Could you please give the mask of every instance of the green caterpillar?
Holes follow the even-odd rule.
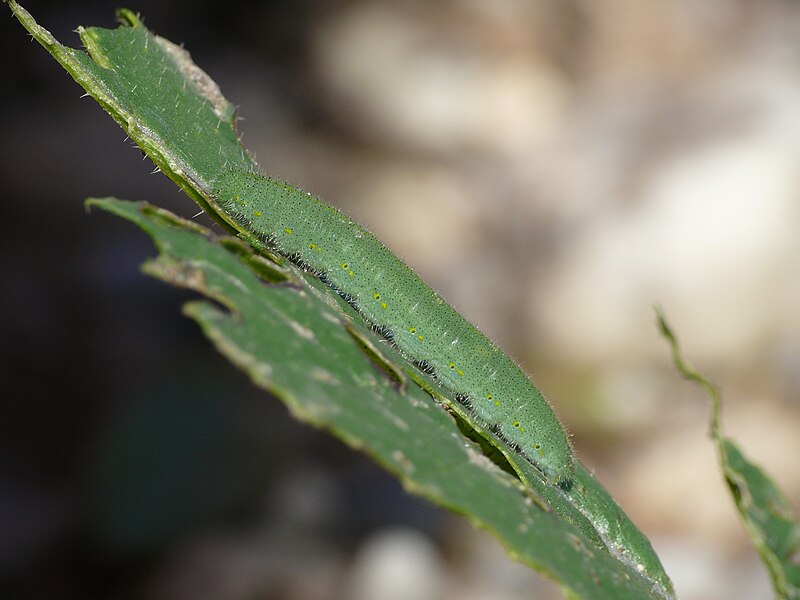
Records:
[[[380,335],[392,343],[421,370],[435,377],[474,418],[537,468],[551,484],[570,489],[574,476],[573,453],[565,431],[546,400],[516,364],[459,314],[365,229],[332,207],[287,184],[245,170],[230,170],[219,176],[213,184],[212,197],[224,213],[258,241],[321,279],[364,317]]]

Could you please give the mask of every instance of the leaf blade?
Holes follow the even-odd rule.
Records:
[[[765,471],[747,459],[737,445],[724,434],[721,419],[722,402],[719,390],[710,379],[696,370],[684,359],[678,341],[661,310],[656,308],[659,329],[671,348],[674,365],[684,378],[703,388],[711,400],[710,435],[716,447],[721,470],[730,491],[744,528],[768,570],[777,598],[792,600],[800,599],[800,525],[789,501]]]
[[[180,218],[165,219],[146,205],[110,199],[91,199],[88,204],[114,213],[135,223],[151,236],[159,250],[159,256],[145,264],[145,272],[171,284],[196,290],[214,301],[189,301],[183,312],[196,320],[217,349],[248,374],[253,382],[280,398],[299,419],[327,430],[352,447],[361,450],[398,477],[406,489],[466,517],[476,526],[497,536],[512,557],[559,581],[574,596],[584,598],[665,598],[643,574],[622,567],[620,562],[546,505],[536,501],[528,488],[490,461],[460,434],[456,421],[421,388],[412,384],[403,389],[376,368],[347,331],[347,325],[362,327],[327,303],[327,299],[302,287],[267,284],[249,269],[239,254],[209,235],[179,225]],[[388,361],[400,360],[388,347],[382,349]]]

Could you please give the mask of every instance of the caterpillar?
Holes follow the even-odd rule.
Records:
[[[254,172],[234,168],[218,176],[211,186],[212,201],[251,238],[319,278],[365,318],[375,332],[392,344],[422,371],[434,377],[474,419],[538,469],[550,484],[569,490],[574,478],[573,453],[566,433],[547,401],[515,362],[467,321],[367,230],[334,208],[293,186]]]

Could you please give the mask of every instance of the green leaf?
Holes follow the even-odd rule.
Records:
[[[399,477],[407,489],[461,514],[499,538],[512,556],[557,580],[572,596],[584,598],[672,598],[672,586],[649,542],[584,466],[577,462],[575,484],[568,492],[543,482],[538,474],[522,474],[529,487],[503,468],[503,460],[486,441],[492,432],[475,431],[435,400],[446,399],[446,393],[372,333],[368,325],[321,281],[267,253],[258,253],[235,237],[214,238],[209,232],[156,207],[107,199],[90,202],[135,222],[153,237],[162,254],[144,266],[146,272],[171,283],[196,290],[217,303],[193,302],[184,308],[222,353],[261,386],[278,396],[300,420],[328,429],[351,446],[362,450]],[[90,55],[61,45],[15,2],[8,2],[15,16],[126,131],[158,167],[233,234],[237,227],[216,207],[209,183],[226,168],[258,169],[238,140],[231,106],[208,76],[193,64],[185,51],[148,31],[130,11],[119,11],[124,24],[119,29],[77,28]]]
[[[746,458],[736,444],[723,434],[721,419],[722,401],[717,387],[705,376],[697,371],[683,358],[677,339],[669,326],[663,313],[657,309],[657,318],[661,332],[670,345],[675,366],[686,379],[702,387],[711,399],[710,435],[716,446],[721,469],[745,529],[768,569],[777,598],[790,600],[800,598],[800,527],[790,503],[770,477],[761,469]]]
[[[106,198],[87,202],[130,220],[152,236],[160,255],[143,266],[144,272],[177,286],[192,289],[214,301],[187,302],[183,312],[196,320],[217,349],[249,375],[253,382],[279,397],[298,419],[329,430],[352,447],[363,451],[398,477],[406,489],[465,516],[500,539],[512,556],[557,580],[574,596],[584,598],[658,598],[651,581],[622,567],[621,563],[570,525],[513,476],[500,469],[463,436],[455,419],[418,385],[402,385],[357,344],[347,329],[356,328],[359,336],[377,348],[377,339],[342,310],[325,286],[279,285],[265,282],[249,265],[241,250],[190,223],[149,205]],[[384,361],[402,365],[402,359],[389,347],[379,348]],[[289,267],[293,279],[317,282],[293,267]]]

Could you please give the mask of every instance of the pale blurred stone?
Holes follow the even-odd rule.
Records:
[[[465,527],[458,530],[458,538],[455,543],[457,577],[451,590],[445,600],[526,600],[532,598],[539,600],[559,600],[564,596],[556,584],[521,563],[511,560],[499,542],[487,533],[470,527]]]
[[[652,304],[662,304],[694,356],[725,361],[742,361],[757,348],[767,333],[783,326],[800,326],[796,307],[800,302],[796,282],[800,274],[799,210],[800,182],[797,175],[800,158],[781,141],[756,135],[723,141],[686,153],[657,169],[643,190],[641,202],[621,212],[610,212],[568,250],[562,263],[552,268],[552,281],[536,286],[539,317],[555,347],[574,358],[593,360],[614,355],[663,354],[663,349],[653,345]]]
[[[707,600],[711,598],[739,598],[751,600],[768,600],[774,597],[768,576],[754,550],[743,556],[732,555],[723,548],[705,538],[696,536],[692,539],[685,537],[656,538],[652,540],[667,572],[671,575],[677,595],[682,600]]]
[[[320,26],[315,42],[315,64],[329,95],[322,99],[345,109],[335,113],[350,127],[371,139],[423,152],[450,153],[460,150],[509,153],[550,140],[558,131],[563,118],[566,81],[560,73],[529,46],[508,46],[507,37],[492,36],[492,21],[472,22],[477,18],[453,5],[448,12],[434,5],[399,5],[394,3],[368,2],[338,13]],[[517,30],[527,21],[516,21]],[[507,21],[498,26],[505,29],[510,25]]]
[[[345,587],[345,592],[342,597],[353,600],[439,600],[447,586],[446,570],[437,550],[428,538],[418,532],[407,529],[393,529],[376,533],[363,543],[356,556]]]

